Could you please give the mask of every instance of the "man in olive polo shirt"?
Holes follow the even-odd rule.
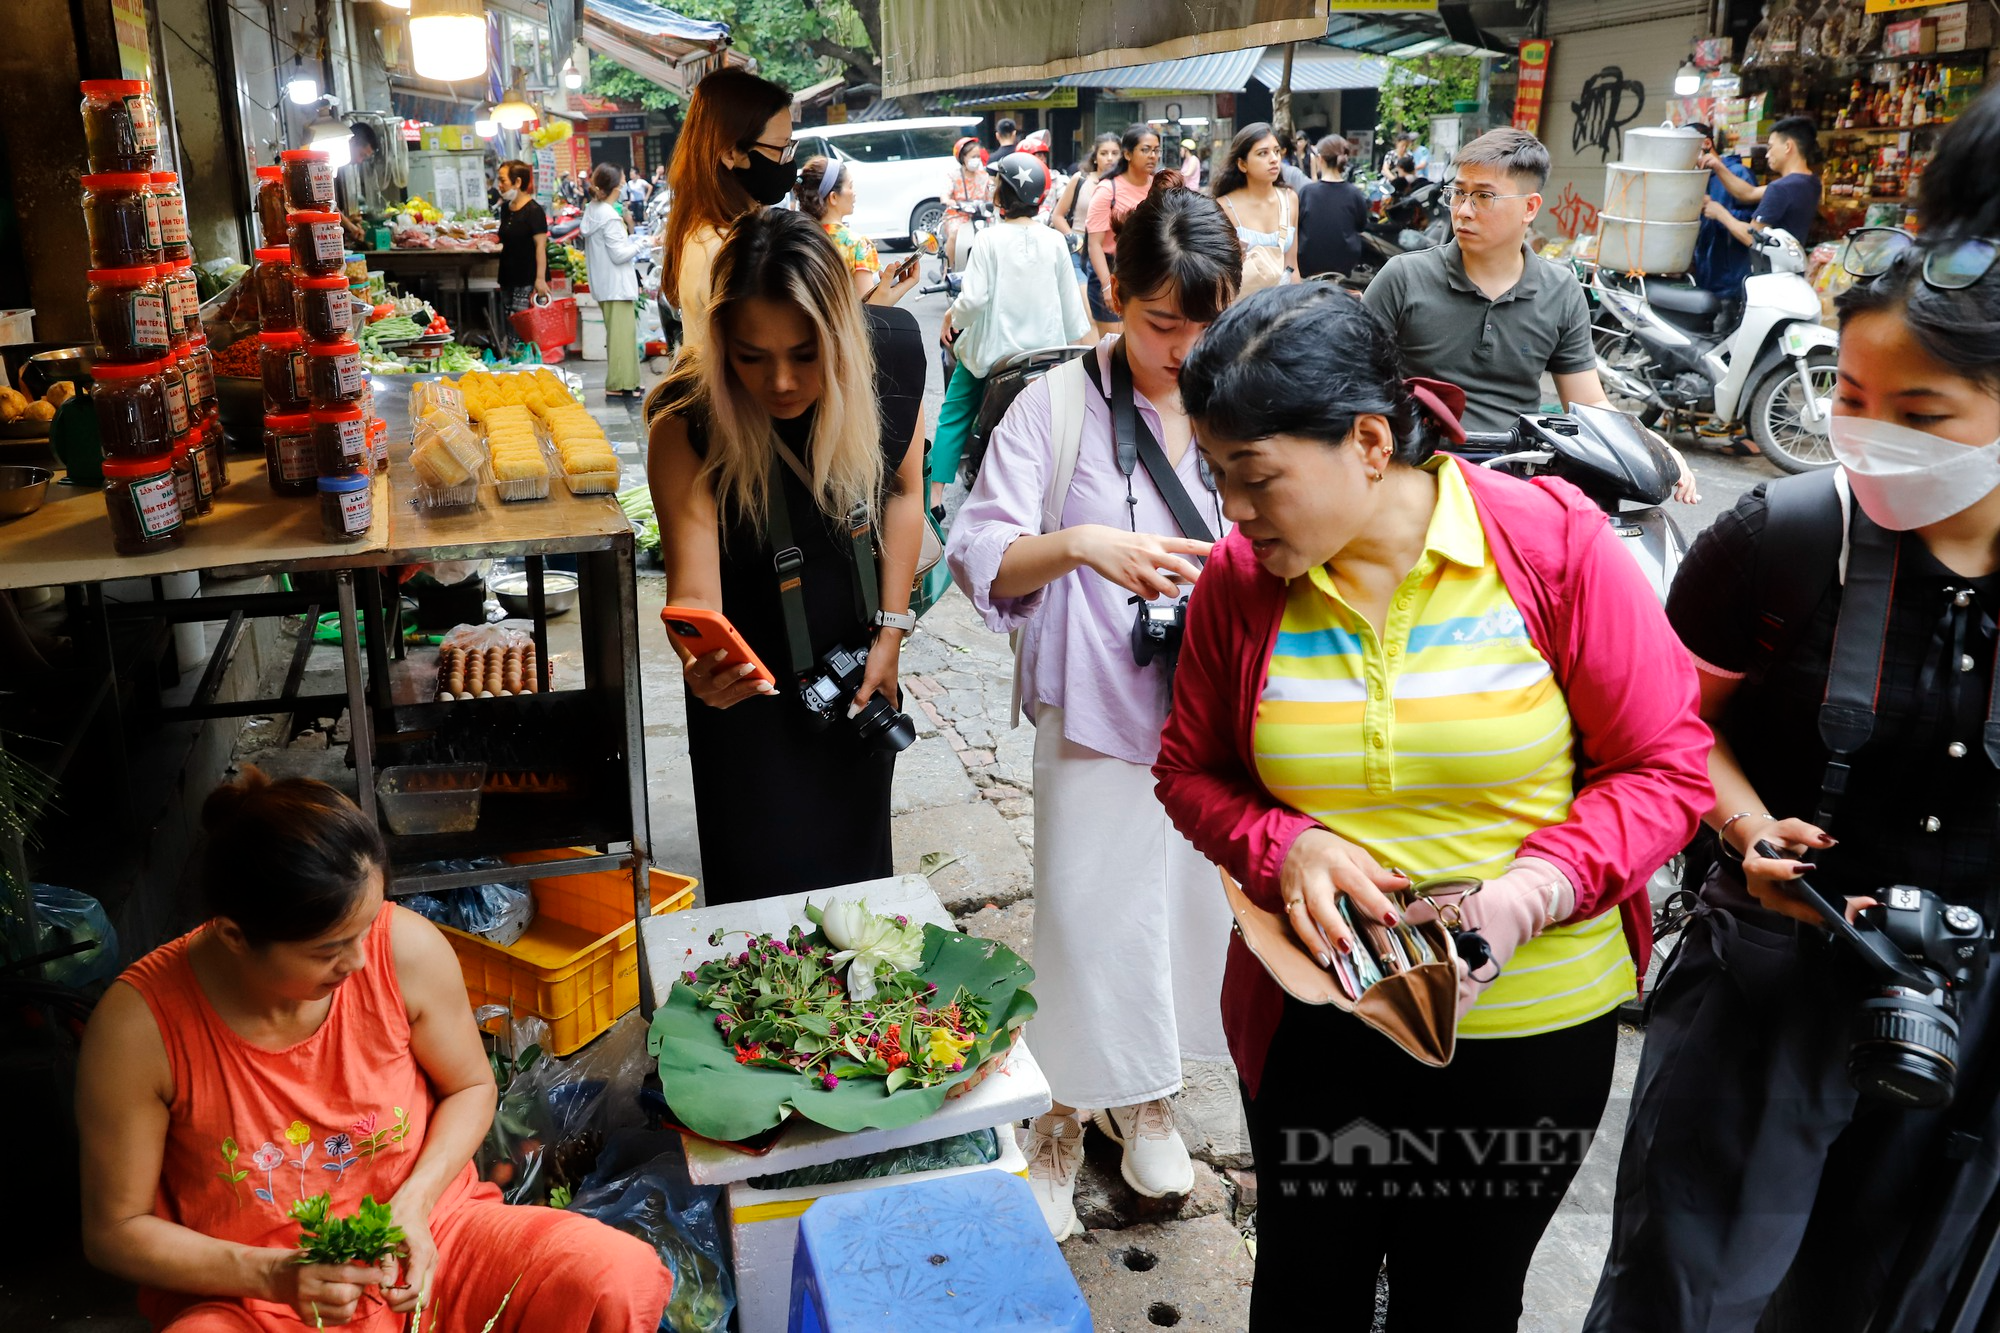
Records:
[[[1609,405],[1596,370],[1589,311],[1583,290],[1571,270],[1539,258],[1528,248],[1528,228],[1538,213],[1551,162],[1547,150],[1532,134],[1502,127],[1475,139],[1458,153],[1444,198],[1451,209],[1456,238],[1445,246],[1391,258],[1364,291],[1363,301],[1393,329],[1412,373],[1457,384],[1466,394],[1465,426],[1472,431],[1510,430],[1517,415],[1541,410],[1540,376],[1549,371],[1564,405]]]

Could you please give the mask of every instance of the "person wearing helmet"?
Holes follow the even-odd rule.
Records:
[[[929,469],[931,504],[941,504],[945,485],[956,475],[963,449],[980,406],[987,375],[1006,358],[1022,352],[1082,341],[1092,332],[1091,322],[1073,275],[1066,243],[1053,229],[1037,224],[1036,215],[1051,192],[1049,172],[1037,156],[1015,151],[990,167],[1001,225],[973,234],[966,258],[961,293],[945,315],[940,338],[952,344],[957,362],[938,416]]]
[[[1182,154],[1179,169],[1187,188],[1197,190],[1201,189],[1202,171],[1202,163],[1196,141],[1190,137],[1181,141]]]
[[[988,173],[986,152],[976,137],[967,136],[959,139],[953,148],[957,166],[950,176],[945,195],[946,210],[944,215],[942,240],[949,267],[961,270],[965,261],[959,250],[958,236],[962,227],[973,218],[975,205],[992,203],[993,197],[993,179]]]
[[[1056,206],[1065,191],[1068,179],[1067,175],[1054,168],[1051,161],[1051,138],[1047,129],[1038,129],[1021,140],[1017,150],[1036,156],[1048,174],[1048,188],[1036,216],[1037,222],[1052,226]]]

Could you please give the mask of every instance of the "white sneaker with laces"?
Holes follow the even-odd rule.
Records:
[[[1050,1113],[1031,1121],[1021,1148],[1029,1164],[1028,1180],[1052,1236],[1059,1242],[1083,1231],[1074,1209],[1074,1195],[1078,1170],[1083,1159],[1083,1120],[1076,1114],[1061,1115]]]
[[[1092,1118],[1097,1127],[1124,1148],[1120,1174],[1135,1191],[1147,1197],[1157,1198],[1188,1194],[1194,1186],[1194,1169],[1188,1150],[1177,1132],[1169,1103],[1163,1098],[1142,1103],[1095,1111]]]

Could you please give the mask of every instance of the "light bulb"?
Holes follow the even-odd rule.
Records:
[[[563,83],[566,88],[572,90],[582,89],[585,79],[583,73],[572,66],[565,68],[563,75]]]
[[[412,66],[418,76],[445,82],[456,82],[480,76],[486,72],[488,26],[480,0],[412,0],[410,23]]]
[[[1701,72],[1690,59],[1677,72],[1673,81],[1673,90],[1675,95],[1681,97],[1694,96],[1699,92],[1702,80]]]
[[[497,134],[498,126],[494,120],[486,118],[479,118],[474,121],[474,128],[476,136],[486,140],[492,138]]]
[[[319,88],[316,80],[311,75],[300,72],[288,81],[285,86],[286,96],[291,103],[298,106],[309,106],[319,98]]]

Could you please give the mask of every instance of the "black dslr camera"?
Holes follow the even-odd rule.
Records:
[[[1986,922],[1974,908],[1948,903],[1929,890],[1897,885],[1875,893],[1879,905],[1861,911],[1853,924],[1803,879],[1791,885],[1818,914],[1861,967],[1869,992],[1856,1011],[1847,1060],[1849,1080],[1863,1094],[1912,1109],[1941,1109],[1954,1097],[1958,1066],[1959,996],[1983,984],[1988,969],[1990,944]],[[1784,860],[1784,854],[1762,841],[1757,854]]]
[[[858,648],[834,647],[823,656],[815,670],[800,678],[799,694],[815,729],[825,729],[846,715],[849,703],[861,686],[869,653],[867,645]],[[860,738],[877,750],[893,753],[910,747],[916,738],[915,726],[907,714],[896,710],[878,693],[850,720]]]
[[[1129,599],[1138,606],[1130,637],[1131,650],[1136,664],[1143,668],[1158,660],[1170,671],[1174,668],[1181,648],[1189,597],[1184,595],[1172,604],[1157,604],[1137,596]]]

